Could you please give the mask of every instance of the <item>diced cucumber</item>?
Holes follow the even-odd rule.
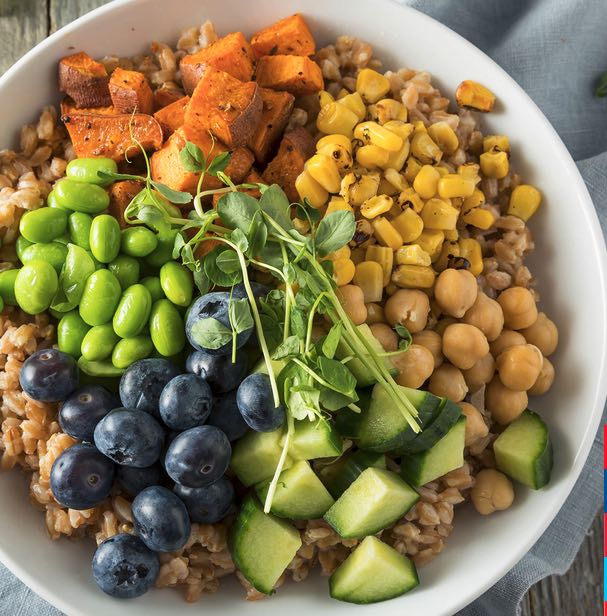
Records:
[[[529,410],[525,410],[522,415],[509,425],[496,440],[493,447],[497,468],[519,482],[533,489],[539,489],[546,485],[550,480],[553,463],[553,451],[548,429],[540,416]]]
[[[367,387],[374,384],[376,380],[370,373],[362,362],[357,356],[358,354],[342,339],[340,341],[336,351],[336,356],[339,360],[348,357],[354,357],[347,364],[347,366],[356,378],[359,387]],[[370,328],[367,324],[361,324],[356,327],[376,353],[381,353],[385,352],[380,342],[373,334]],[[396,376],[398,372],[388,357],[383,359],[386,368],[392,376]]]
[[[295,428],[291,441],[289,451],[289,455],[296,460],[308,460],[312,459],[338,456],[342,454],[343,448],[342,438],[336,429],[330,421],[317,421],[301,420],[295,422]]]
[[[436,442],[432,448],[420,453],[403,455],[401,459],[401,474],[403,478],[415,486],[421,486],[453,470],[461,467],[465,461],[463,456],[465,439],[465,417],[460,417],[444,437]]]
[[[273,476],[277,467],[282,451],[281,439],[284,431],[280,429],[275,431],[266,433],[250,431],[236,443],[232,451],[231,468],[241,482],[246,486],[251,486]],[[292,458],[287,455],[283,469],[289,468],[293,463]]]
[[[335,571],[329,579],[330,594],[332,598],[347,602],[358,604],[368,604],[387,600],[403,595],[418,585],[419,581],[416,569],[413,562],[374,536],[368,536],[361,543]]]
[[[272,515],[264,514],[263,509],[255,497],[249,496],[244,502],[234,523],[231,532],[230,548],[232,557],[236,566],[251,584],[260,592],[270,594],[278,580],[296,554],[302,544],[299,532],[291,524]]]
[[[363,417],[368,411],[371,401],[373,387],[358,390],[359,401],[355,404],[361,409],[360,413],[355,412],[347,408],[344,408],[334,415],[335,426],[341,436],[345,438],[358,438]]]
[[[353,453],[349,453],[329,464],[324,464],[317,468],[317,472],[322,482],[334,498],[339,498],[343,493],[351,484],[366,468],[373,467],[386,469],[386,459],[384,454],[373,452],[369,452],[362,450],[358,450]]]
[[[360,538],[374,534],[391,525],[406,513],[419,499],[418,493],[400,478],[397,474],[387,470],[375,468],[366,468],[325,514],[324,518],[343,538]]]
[[[318,477],[314,472],[307,461],[302,460],[280,474],[276,490],[272,501],[271,512],[279,517],[308,520],[322,517],[335,501]],[[271,480],[269,479],[255,487],[261,503],[265,502]]]

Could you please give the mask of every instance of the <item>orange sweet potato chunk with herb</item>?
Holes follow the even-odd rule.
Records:
[[[247,145],[257,129],[261,118],[263,105],[259,87],[255,82],[241,82],[225,72],[207,65],[193,93],[185,114],[184,126],[186,137],[195,143],[206,138],[209,131],[231,149],[238,146]]]
[[[135,196],[142,190],[144,186],[142,177],[142,182],[138,182],[133,180],[124,180],[113,183],[109,189],[110,202],[108,210],[110,214],[116,218],[123,229],[129,227],[124,218],[124,212]]]
[[[321,69],[314,61],[305,56],[287,55],[273,55],[260,58],[257,65],[256,79],[260,86],[289,92],[295,95],[306,95],[313,94],[323,89],[324,83]]]
[[[59,63],[59,90],[72,98],[76,106],[80,108],[108,106],[112,104],[109,89],[109,77],[104,65],[94,60],[87,54],[80,52],[61,59]]]
[[[153,92],[154,99],[154,107],[156,111],[163,108],[184,97],[184,92],[174,87],[170,87],[165,84]]]
[[[292,111],[294,102],[294,96],[287,92],[276,91],[266,88],[261,88],[261,95],[263,103],[263,109],[260,124],[250,143],[250,146],[258,162],[262,163],[266,162],[270,150],[280,137],[288,121]]]
[[[254,69],[254,55],[249,43],[241,32],[235,32],[229,34],[196,53],[185,56],[180,63],[180,68],[183,86],[187,93],[192,94],[204,70],[206,64],[227,73],[241,81],[252,81]]]
[[[316,49],[315,41],[302,15],[298,13],[280,20],[273,24],[255,33],[251,39],[251,46],[257,58],[268,55],[293,55],[308,56],[314,54]]]
[[[153,112],[154,100],[151,88],[145,76],[141,72],[121,69],[123,68],[118,67],[114,71],[111,76],[109,83],[110,94],[113,105],[118,113],[137,113],[150,114]]]
[[[190,96],[185,96],[155,112],[154,117],[161,125],[165,139],[166,139],[176,130],[184,125],[185,111],[190,99]]]

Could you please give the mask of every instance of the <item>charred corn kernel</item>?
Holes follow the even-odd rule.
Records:
[[[337,100],[344,98],[344,97],[349,95],[351,93],[345,88],[341,88],[338,93],[336,97],[336,101]]]
[[[449,124],[444,121],[440,121],[433,124],[428,127],[428,134],[444,153],[449,155],[455,153],[455,152],[459,146],[459,140],[456,134]]]
[[[395,252],[395,260],[398,265],[411,265],[430,266],[431,262],[431,258],[429,254],[422,249],[418,244],[410,244],[412,245],[403,246]]]
[[[479,175],[480,169],[480,165],[471,162],[469,163],[465,163],[459,166],[457,170],[458,174],[467,177],[471,177],[480,180]]]
[[[367,112],[365,104],[361,96],[358,92],[355,92],[340,98],[338,102],[345,106],[358,116],[359,121],[362,121],[365,117]]]
[[[433,286],[436,274],[432,268],[428,266],[410,265],[398,265],[392,275],[392,280],[399,288],[413,288],[428,289]]]
[[[458,241],[459,237],[459,233],[456,228],[452,230],[444,230],[444,234],[445,238],[446,241],[453,242]]]
[[[384,177],[381,178],[380,183],[378,190],[378,194],[385,194],[393,197],[399,194],[399,191]]]
[[[451,259],[458,258],[460,255],[460,245],[456,242],[445,241],[442,245],[439,255],[434,261],[434,266],[435,270],[441,272],[449,267]]]
[[[382,306],[376,303],[366,303],[367,312],[367,316],[366,323],[370,325],[378,323],[385,323],[385,317],[384,310]]]
[[[427,128],[423,121],[422,120],[418,120],[414,122],[413,121],[414,131],[415,133],[424,132],[422,133],[427,133]]]
[[[472,238],[464,238],[459,240],[460,257],[466,258],[470,265],[469,270],[474,276],[478,276],[482,273],[483,269],[482,251],[479,242]]]
[[[475,183],[473,179],[457,174],[449,173],[439,179],[438,184],[438,194],[443,199],[459,197],[470,197],[473,193],[475,189]]]
[[[486,201],[484,193],[480,190],[475,188],[471,196],[465,198],[463,204],[462,209],[462,213],[464,214],[469,211],[482,205],[485,204]]]
[[[385,217],[378,217],[372,221],[372,224],[375,236],[380,244],[395,250],[404,244],[402,237],[395,227]]]
[[[357,115],[345,106],[335,102],[331,102],[321,108],[317,117],[316,125],[319,131],[328,134],[336,133],[351,137],[354,129],[359,120]]]
[[[329,214],[336,211],[347,211],[354,212],[353,208],[342,198],[338,197],[333,197],[329,202],[326,209],[325,215]]]
[[[440,175],[439,171],[434,167],[430,165],[423,165],[417,174],[413,182],[413,187],[420,197],[427,200],[435,196],[437,192]]]
[[[351,151],[345,148],[340,144],[335,143],[331,146],[326,146],[321,150],[317,151],[331,158],[337,167],[338,171],[343,174],[344,174],[352,170],[353,166],[353,157]]]
[[[439,162],[443,155],[442,151],[432,139],[427,132],[416,132],[411,139],[411,152],[420,162],[427,164],[434,164]]]
[[[340,191],[341,179],[338,168],[333,159],[325,154],[316,154],[306,161],[304,168],[324,189],[330,193],[336,193]]]
[[[526,221],[535,214],[541,203],[541,194],[538,189],[533,186],[523,184],[516,187],[512,192],[509,203],[508,214],[516,216]]]
[[[386,95],[390,90],[390,83],[388,79],[376,71],[368,68],[364,68],[357,74],[356,85],[356,92],[360,94],[366,103],[376,103]]]
[[[407,189],[408,185],[403,175],[399,173],[396,169],[391,168],[385,170],[384,175],[385,179],[399,192],[401,192]]]
[[[375,104],[369,106],[368,110],[372,119],[379,122],[382,125],[392,120],[397,120],[406,122],[408,114],[407,109],[401,102],[393,99],[382,99]]]
[[[378,124],[377,122],[368,121],[359,123],[354,129],[354,137],[360,140],[366,145],[370,144],[378,146],[390,152],[394,152],[400,150],[403,145],[403,140],[400,136],[388,129]]]
[[[357,247],[352,250],[350,258],[355,264],[355,265],[365,260],[366,258],[366,249],[362,247]]]
[[[424,225],[421,217],[411,208],[407,208],[400,214],[391,221],[393,225],[401,236],[404,243],[408,243],[416,241],[422,233]]]
[[[387,195],[378,195],[366,200],[360,207],[360,211],[363,216],[369,219],[372,219],[388,212],[393,207],[393,199]]]
[[[481,170],[486,177],[499,179],[503,178],[508,174],[509,166],[508,156],[506,152],[495,150],[491,150],[480,155],[480,162]]]
[[[422,168],[422,163],[415,158],[411,157],[407,160],[405,172],[405,176],[408,182],[412,184],[414,181],[416,176]]]
[[[353,282],[362,289],[365,303],[381,301],[383,293],[383,271],[381,265],[374,261],[363,261],[355,266],[355,272]]]
[[[414,130],[413,124],[404,122],[399,120],[390,120],[383,125],[384,128],[390,131],[399,136],[404,140],[409,138],[413,134]]]
[[[483,138],[483,151],[486,152],[495,149],[509,153],[510,151],[510,145],[508,137],[504,135],[488,135]]]
[[[359,164],[366,168],[382,168],[387,164],[389,156],[389,151],[375,145],[365,145],[358,148],[356,152],[356,159]]]
[[[389,284],[393,266],[394,258],[394,253],[392,249],[388,247],[375,245],[367,247],[365,255],[365,261],[372,261],[377,263],[381,266],[383,274],[383,286]]]
[[[482,207],[477,207],[471,209],[462,215],[462,220],[466,223],[482,230],[486,230],[492,227],[496,220],[495,216],[491,211],[483,209]]]
[[[480,83],[470,80],[465,80],[460,83],[456,91],[455,96],[457,104],[461,107],[469,107],[484,112],[490,112],[493,108],[496,98],[492,92]]]
[[[432,259],[436,258],[440,253],[440,251],[445,239],[443,231],[437,230],[423,229],[423,231],[415,241],[424,251],[430,255]]]
[[[455,229],[459,213],[457,209],[453,207],[445,200],[436,198],[432,198],[426,202],[422,210],[421,215],[425,228],[433,229],[446,230]]]
[[[335,100],[332,94],[325,90],[321,90],[318,95],[320,106],[321,108]]]
[[[350,138],[342,134],[328,134],[319,139],[316,145],[317,152],[328,154],[327,149],[330,149],[337,144],[351,153],[352,151],[352,146]]]
[[[384,168],[386,169],[390,168],[399,171],[402,169],[409,155],[410,151],[410,142],[408,139],[404,139],[402,148],[396,152],[390,152],[388,160]]]
[[[310,229],[310,224],[307,220],[303,220],[296,217],[292,220],[293,224],[293,225],[297,231],[303,234],[305,234],[309,233]]]
[[[333,261],[333,279],[337,286],[343,286],[349,284],[353,279],[355,272],[355,266],[353,261],[347,257]]]
[[[332,261],[336,261],[342,259],[350,259],[352,250],[347,245],[329,254],[324,258]]]
[[[329,196],[327,190],[314,179],[306,169],[295,179],[295,187],[301,199],[308,199],[313,208],[321,208],[327,201]]]
[[[341,180],[340,194],[343,199],[352,206],[359,206],[367,200],[376,195],[378,190],[380,178],[379,173],[373,173],[361,175],[357,175],[353,173],[349,173]]]
[[[424,201],[419,194],[417,194],[413,188],[408,188],[401,192],[397,200],[397,204],[403,209],[408,208],[412,208],[414,212],[419,214],[422,210],[424,205]]]
[[[446,167],[439,163],[435,168],[439,174],[440,177],[444,177],[446,175],[450,173],[450,169]]]

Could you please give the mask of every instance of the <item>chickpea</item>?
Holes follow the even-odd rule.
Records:
[[[507,388],[497,376],[487,386],[485,392],[485,404],[493,419],[501,425],[507,425],[519,417],[527,407],[528,403],[527,391],[515,391]]]
[[[429,301],[428,296],[419,290],[407,289],[400,289],[393,294],[386,302],[384,311],[387,322],[391,325],[401,324],[409,330],[409,332],[414,333],[421,331],[426,327],[429,309]]]
[[[444,317],[437,322],[434,329],[438,334],[442,337],[446,328],[451,324],[458,323],[457,319],[450,317]]]
[[[426,348],[417,344],[411,344],[406,351],[393,357],[392,360],[399,373],[395,380],[400,385],[412,388],[418,388],[431,376],[434,369],[434,358],[431,352]]]
[[[512,287],[505,290],[499,295],[497,300],[503,310],[505,326],[511,329],[516,330],[527,328],[534,324],[538,316],[537,308],[533,294],[527,289],[523,287]]]
[[[484,357],[480,359],[469,369],[463,371],[464,378],[469,389],[469,391],[473,393],[477,391],[484,385],[491,381],[495,372],[495,361],[491,353],[487,353]]]
[[[540,350],[533,345],[528,344],[511,346],[501,353],[497,358],[496,363],[499,377],[503,384],[510,389],[517,391],[521,391],[530,389],[536,381],[540,374],[543,362],[543,357]]]
[[[438,277],[436,281],[434,290],[437,303],[444,313],[459,318],[463,317],[465,313],[474,303],[477,297],[478,289],[476,278],[467,270],[458,270],[450,268],[443,271]]]
[[[385,318],[384,311],[383,307],[376,303],[366,303],[367,312],[367,316],[366,323],[370,325],[377,323],[385,323]]]
[[[465,433],[465,446],[469,446],[488,435],[489,429],[482,415],[478,409],[470,403],[464,402],[460,402],[459,405],[463,414],[466,418]]]
[[[545,313],[540,312],[536,321],[530,326],[524,329],[520,332],[525,338],[527,342],[534,345],[539,348],[542,353],[545,357],[549,356],[556,350],[558,343],[558,330],[554,322],[547,317]]]
[[[479,292],[474,303],[465,314],[463,318],[463,322],[478,328],[483,332],[489,341],[495,340],[503,330],[504,322],[504,318],[502,309],[498,302],[490,298],[484,292]]]
[[[364,295],[362,289],[355,285],[346,285],[341,287],[340,287],[338,292],[344,310],[356,325],[362,324],[366,321],[367,315],[367,309],[364,300]]]
[[[434,358],[434,367],[435,369],[442,364],[443,360],[442,347],[442,340],[441,335],[434,331],[430,330],[425,330],[412,335],[413,342],[426,348],[431,352]]]
[[[490,344],[490,348],[492,355],[496,358],[505,350],[510,347],[517,345],[525,344],[526,340],[522,334],[505,328],[500,335]]]
[[[391,327],[384,323],[377,323],[370,326],[370,328],[374,336],[381,344],[385,351],[390,352],[398,350],[398,335]]]
[[[485,336],[481,330],[471,325],[463,323],[456,323],[448,326],[443,335],[443,354],[452,364],[461,369],[470,369],[477,361],[485,356],[489,351],[489,345]]]
[[[548,359],[544,357],[542,368],[538,377],[538,378],[532,387],[528,390],[528,394],[533,395],[541,395],[549,390],[554,380],[555,372],[553,365]]]
[[[478,512],[483,515],[488,515],[496,511],[508,509],[512,505],[514,498],[514,493],[513,484],[507,476],[497,470],[491,469],[484,469],[477,474],[475,484],[471,491],[471,498],[474,505]]]
[[[464,379],[462,372],[456,367],[450,364],[443,363],[440,367],[436,369],[430,378],[428,389],[431,393],[441,397],[445,397],[454,402],[458,403],[462,401],[468,392],[468,388]]]

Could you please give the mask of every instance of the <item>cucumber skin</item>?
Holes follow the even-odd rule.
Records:
[[[386,469],[385,455],[373,452],[369,452],[362,450],[357,450],[356,452],[333,463],[333,468],[329,467],[324,472],[322,468],[318,473],[319,477],[327,489],[335,499],[339,498],[341,495],[365,469],[371,466]]]

